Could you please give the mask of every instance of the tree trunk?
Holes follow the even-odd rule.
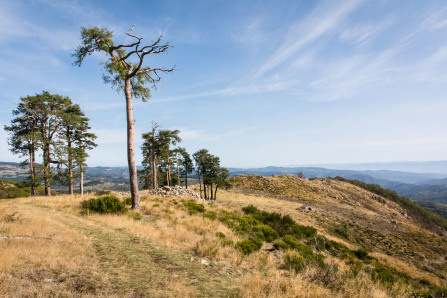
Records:
[[[73,161],[71,149],[72,145],[71,142],[68,142],[68,171],[69,171],[68,175],[69,193],[71,195],[73,195]]]
[[[126,78],[125,83],[126,108],[127,114],[127,145],[128,163],[130,182],[130,186],[132,201],[132,209],[140,210],[140,200],[138,188],[138,180],[136,167],[134,153],[134,128],[133,111],[131,91],[131,83],[130,78]]]
[[[177,170],[178,182],[178,186],[179,186],[181,185],[180,176],[179,164],[178,159],[178,152],[176,155]]]
[[[151,146],[154,146],[152,149],[152,176],[153,182],[152,180],[153,185],[153,189],[157,189],[158,187],[157,175],[156,158],[155,149],[155,143],[156,139],[155,134],[156,127],[154,123],[153,125],[153,145]]]
[[[83,190],[84,192],[83,185],[83,169],[81,165],[80,167],[80,194],[83,195]]]
[[[35,169],[34,165],[35,161],[35,154],[34,149],[30,149],[30,167],[31,185],[31,196],[35,196]],[[33,146],[34,146],[34,144],[30,145]]]
[[[170,159],[168,155],[168,162],[167,167],[168,165],[167,178],[167,185],[170,186],[171,182],[171,174],[170,163]]]
[[[207,200],[208,199],[207,194],[207,186],[206,188],[207,184],[206,185],[205,180],[203,184],[204,186],[204,199]]]
[[[216,200],[216,196],[218,187],[217,183],[216,186],[214,193],[214,200]]]
[[[187,171],[185,168],[185,182],[186,190],[188,188],[187,177]]]
[[[44,149],[43,156],[44,154],[44,180],[45,196],[51,196],[50,181],[49,175],[50,173],[50,153],[49,144],[45,144]]]

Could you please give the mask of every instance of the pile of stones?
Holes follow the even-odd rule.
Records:
[[[149,191],[149,195],[153,196],[168,197],[172,196],[179,197],[186,197],[198,199],[200,200],[201,199],[199,195],[195,192],[189,189],[179,186],[171,186],[173,187],[167,186],[166,186],[152,190]]]

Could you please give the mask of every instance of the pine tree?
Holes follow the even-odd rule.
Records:
[[[133,107],[132,98],[140,98],[146,102],[150,97],[150,87],[145,87],[149,83],[153,88],[161,79],[160,74],[174,71],[174,69],[161,67],[157,68],[149,67],[143,67],[143,62],[146,55],[165,53],[171,46],[168,44],[161,44],[161,36],[152,44],[145,46],[141,45],[142,38],[130,33],[134,27],[127,32],[128,36],[135,40],[133,43],[115,45],[112,32],[104,28],[92,27],[94,28],[81,28],[81,32],[82,44],[77,49],[73,55],[76,59],[74,64],[80,67],[85,57],[96,52],[105,53],[109,58],[104,64],[103,62],[105,73],[103,77],[105,83],[110,83],[120,91],[124,91],[126,102],[127,128],[127,147],[129,174],[132,202],[132,209],[140,209],[140,199],[138,189],[138,180],[134,154],[134,130]]]
[[[22,156],[28,156],[28,157],[24,164],[28,164],[30,166],[28,179],[31,190],[31,195],[36,195],[36,187],[38,186],[39,178],[36,173],[36,153],[39,148],[40,132],[37,127],[38,115],[38,106],[36,101],[35,103],[35,97],[28,96],[20,98],[20,102],[18,105],[17,109],[12,112],[16,118],[13,119],[10,126],[4,126],[5,131],[8,131],[10,135],[9,141],[10,149],[14,154],[19,154]]]

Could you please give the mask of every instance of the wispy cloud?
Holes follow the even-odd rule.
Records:
[[[357,44],[362,44],[364,43],[379,32],[390,26],[395,20],[387,20],[376,24],[360,24],[346,28],[341,32],[340,37],[341,41]]]
[[[343,19],[357,8],[361,2],[357,0],[350,0],[342,3],[336,2],[327,2],[318,5],[318,6],[304,21],[294,25],[290,28],[285,39],[279,47],[267,60],[259,69],[256,74],[258,77],[273,69],[283,63],[287,61],[312,42],[329,32],[335,30],[337,26]]]

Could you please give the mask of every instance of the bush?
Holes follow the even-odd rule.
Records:
[[[189,200],[182,203],[188,210],[190,215],[200,213],[198,212],[202,213],[205,212],[205,208],[203,204],[199,204],[194,200]]]
[[[212,220],[215,220],[217,218],[216,213],[211,211],[212,212],[207,212],[203,214],[203,216]]]
[[[120,214],[125,213],[128,211],[124,204],[117,198],[118,197],[111,195],[101,197],[89,199],[82,202],[81,206],[85,211],[88,214],[92,212],[99,213],[109,213]]]
[[[278,241],[273,244],[274,249],[278,250],[282,249],[280,250],[285,250],[289,249],[289,246],[283,241]]]
[[[226,238],[225,234],[221,232],[216,232],[216,234],[215,235],[219,238]]]
[[[285,254],[284,260],[285,266],[288,267],[289,270],[293,270],[297,272],[299,272],[303,270],[307,265],[307,263],[305,259],[301,256],[297,255],[293,255],[287,254],[286,256]]]
[[[250,216],[275,230],[280,236],[291,235],[295,236],[297,238],[308,238],[313,237],[317,234],[317,230],[313,227],[300,225],[295,222],[289,215],[282,216],[280,213],[260,211],[256,206],[250,205],[243,208],[242,209],[244,213]]]
[[[363,248],[358,248],[360,249],[354,250],[352,252],[358,259],[363,260],[367,259],[368,257],[368,253],[369,253],[367,249]]]
[[[127,205],[132,205],[132,198],[130,197],[126,197],[123,201],[124,204]]]
[[[252,237],[249,238],[239,242],[236,244],[236,248],[240,250],[243,254],[249,254],[255,251],[259,251],[262,246],[262,241],[259,240],[259,239]]]
[[[268,242],[271,242],[278,238],[279,238],[279,234],[274,229],[269,226],[265,225],[258,225],[253,228],[253,231],[256,233],[257,237]]]
[[[289,247],[298,251],[304,257],[311,257],[313,256],[313,252],[311,248],[309,246],[302,243],[299,240],[292,236],[288,235],[287,235],[283,237],[284,241]]]

